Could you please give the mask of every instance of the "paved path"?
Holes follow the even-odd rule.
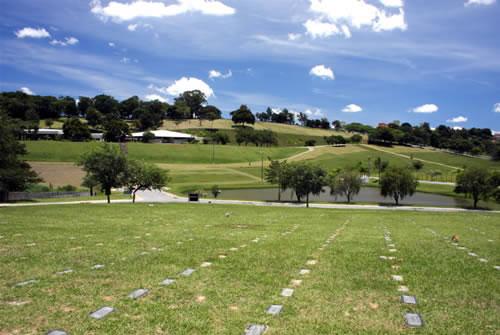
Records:
[[[430,207],[412,206],[396,206],[364,205],[332,204],[311,203],[309,208],[332,209],[369,210],[398,211],[429,212],[460,212],[464,213],[468,212],[500,213],[500,211],[472,210],[457,208]],[[202,204],[231,205],[244,205],[249,206],[272,207],[304,208],[307,206],[302,203],[285,203],[254,201],[226,200],[216,200],[202,199],[197,203]],[[188,198],[180,197],[170,193],[155,191],[142,191],[136,193],[136,201],[146,203],[188,203]],[[85,201],[33,203],[0,204],[0,207],[15,207],[38,206],[63,205],[86,204],[106,204],[106,201]],[[121,203],[131,203],[131,200],[114,200],[112,204]]]

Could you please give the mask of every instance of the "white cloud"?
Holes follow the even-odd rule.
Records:
[[[131,61],[131,59],[127,57],[124,57],[119,61],[124,64],[129,64]]]
[[[500,103],[496,103],[493,107],[494,112],[499,113],[500,113]]]
[[[335,78],[334,74],[331,68],[327,67],[326,67],[323,65],[316,65],[318,66],[314,66],[310,71],[310,75],[316,76],[321,78],[324,79],[334,80]]]
[[[138,24],[129,24],[127,28],[129,31],[136,31],[137,27],[138,29]]]
[[[173,96],[178,96],[186,91],[199,90],[204,93],[207,98],[214,96],[214,92],[211,87],[202,80],[192,77],[182,77],[181,79],[177,80],[171,85],[169,87],[163,88],[154,87],[154,85],[149,85],[159,92],[167,94]]]
[[[210,72],[209,70],[209,78],[212,79],[220,78],[221,79],[226,79],[232,77],[232,71],[230,70],[225,74],[224,74],[219,71],[215,70],[211,70]]]
[[[364,109],[360,106],[355,104],[348,104],[344,109],[343,107],[342,112],[347,113],[356,113],[364,111],[362,110]]]
[[[451,128],[454,130],[461,130],[464,128],[459,126],[455,126]]]
[[[51,41],[50,42],[51,45],[56,45],[63,46],[74,45],[79,43],[79,41],[77,38],[73,37],[67,37],[63,40],[58,40],[54,39]]]
[[[451,123],[463,123],[468,121],[468,118],[463,116],[457,116],[459,117],[455,117],[446,121],[446,122]]]
[[[114,42],[109,42],[108,45],[109,47],[114,48],[116,46]]]
[[[380,0],[380,1],[385,7],[389,7],[400,8],[404,6],[404,4],[403,0]]]
[[[415,113],[433,113],[438,111],[439,109],[439,107],[437,105],[433,104],[424,104],[424,105],[413,108],[412,111]]]
[[[155,94],[149,94],[144,97],[145,101],[153,101],[157,100],[164,103],[168,103],[168,99],[165,98],[159,95]]]
[[[467,0],[467,1],[464,5],[465,7],[474,6],[487,6],[496,3],[496,0]]]
[[[306,109],[304,113],[305,114],[308,116],[321,117],[325,116],[321,110],[321,109],[317,108],[313,110],[310,109]]]
[[[91,3],[91,12],[100,17],[101,19],[106,20],[110,18],[117,22],[124,21],[128,21],[142,17],[149,17],[158,18],[174,16],[192,12],[198,12],[205,15],[223,16],[235,14],[235,9],[226,5],[220,1],[212,0],[177,0],[176,3],[167,5],[162,2],[136,0],[129,3],[124,3],[113,1],[109,2],[107,6],[103,6],[100,0],[93,0]]]
[[[294,41],[299,40],[302,36],[301,34],[293,33],[289,33],[288,36],[288,40],[290,41]]]
[[[15,35],[19,38],[34,38],[38,39],[43,38],[50,38],[51,36],[49,32],[44,28],[34,28],[26,27],[24,28],[19,30],[15,32]]]
[[[309,19],[304,25],[308,35],[314,38],[323,38],[341,34],[348,38],[351,37],[351,28],[360,29],[364,27],[368,27],[377,32],[394,30],[398,29],[403,31],[407,29],[407,25],[405,19],[404,4],[402,0],[380,0],[383,7],[380,8],[363,0],[310,0],[310,11],[317,16],[313,19]],[[393,11],[397,8],[397,12]]]
[[[27,87],[22,87],[18,90],[28,95],[34,95],[34,92],[30,89]]]

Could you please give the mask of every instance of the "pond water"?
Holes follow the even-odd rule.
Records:
[[[430,206],[457,207],[463,207],[467,205],[464,200],[448,196],[416,192],[413,196],[405,198],[400,204],[407,205]],[[225,190],[219,195],[218,199],[239,200],[272,201],[277,201],[278,197],[278,189],[268,188],[270,189],[245,189]],[[356,203],[378,203],[391,204],[395,202],[392,198],[385,198],[381,196],[378,188],[363,187],[360,192],[352,201]],[[330,195],[330,189],[326,186],[323,193],[319,196],[311,196],[309,201],[318,202],[336,202],[341,203],[346,202],[346,197],[337,197]],[[297,200],[292,190],[282,191],[281,198],[282,201],[295,201]]]

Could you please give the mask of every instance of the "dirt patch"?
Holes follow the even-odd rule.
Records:
[[[45,183],[50,184],[57,186],[67,185],[69,184],[79,187],[85,174],[84,171],[79,167],[71,163],[55,162],[29,162],[34,171],[38,173],[44,181]]]

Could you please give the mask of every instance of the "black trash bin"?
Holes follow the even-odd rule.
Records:
[[[197,193],[190,193],[189,196],[189,201],[192,202],[198,202],[199,200],[199,194]]]

